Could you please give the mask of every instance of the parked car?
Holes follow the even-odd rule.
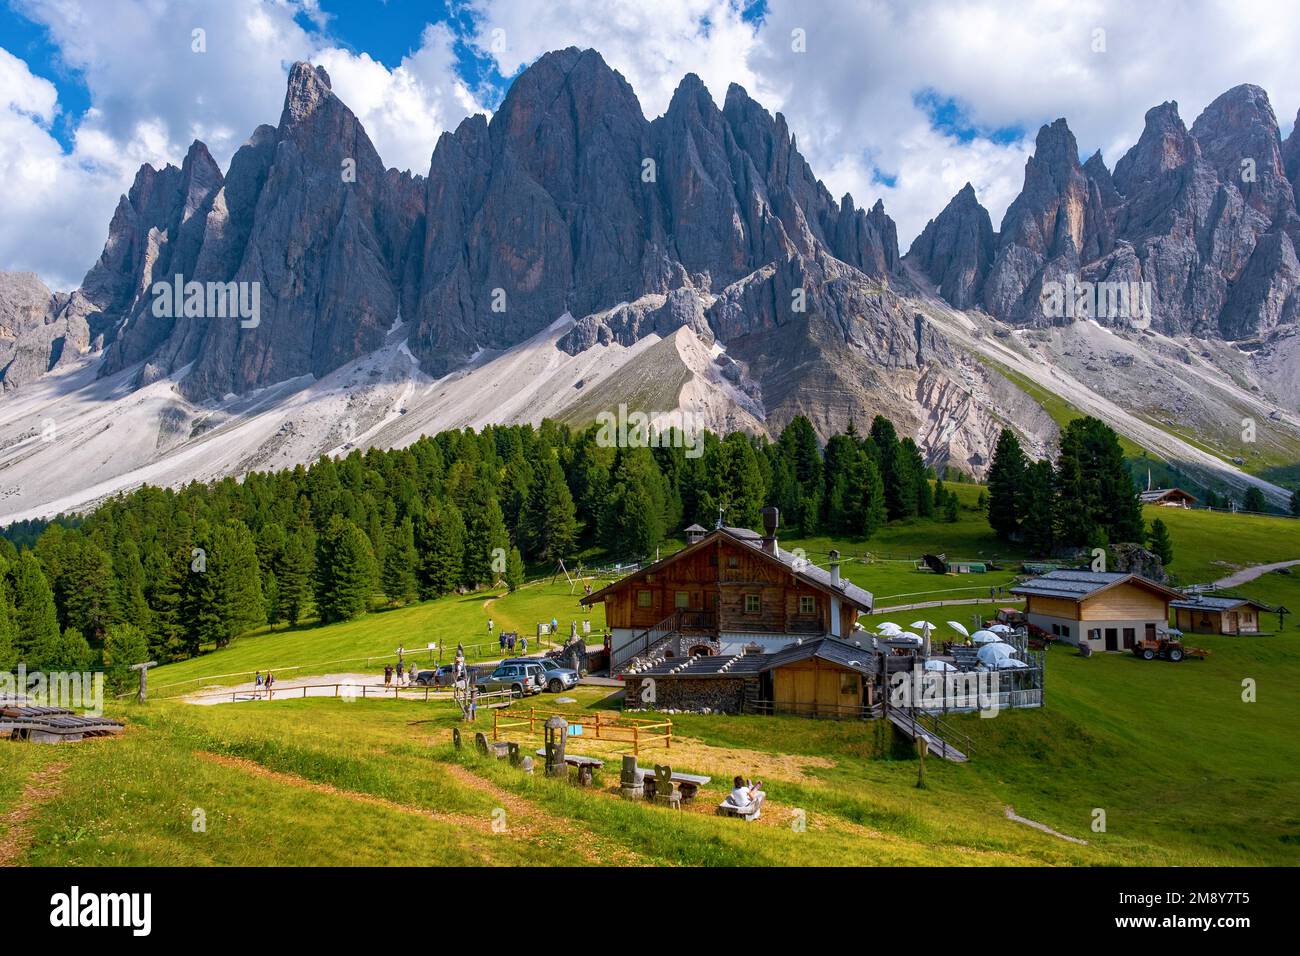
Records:
[[[576,686],[579,680],[579,676],[577,672],[561,665],[557,659],[548,657],[541,658],[516,658],[508,659],[502,663],[519,663],[532,664],[541,668],[543,672],[543,685],[549,692],[556,693],[571,689]]]
[[[443,664],[431,670],[421,670],[416,675],[414,683],[420,686],[433,686],[450,687],[454,682],[454,664]],[[470,674],[473,675],[473,669],[469,668]]]
[[[474,681],[480,692],[506,690],[510,690],[516,698],[539,693],[544,685],[544,673],[538,665],[532,664],[504,662],[489,674],[477,676]]]

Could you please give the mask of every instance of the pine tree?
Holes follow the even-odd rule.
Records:
[[[265,623],[266,607],[261,585],[261,578],[254,538],[245,524],[231,521],[219,527],[214,535],[215,553],[209,563],[209,572],[214,578],[221,628],[216,641],[217,647],[223,647],[236,637]]]
[[[386,551],[382,574],[382,586],[385,594],[392,603],[408,603],[418,598],[417,572],[419,560],[415,545],[414,526],[411,518],[406,517],[395,529]]]
[[[1292,493],[1289,503],[1289,508],[1291,515],[1300,517],[1300,489],[1298,489]]]
[[[943,507],[943,518],[946,523],[957,523],[960,517],[959,510],[959,500],[956,494],[952,492],[948,492],[945,496]]]
[[[1036,556],[1050,556],[1054,550],[1056,539],[1056,494],[1054,470],[1050,461],[1044,460],[1030,463],[1026,470],[1020,502],[1021,510],[1021,531],[1025,543]]]
[[[329,582],[328,590],[318,593],[317,604],[322,622],[329,623],[353,619],[368,611],[377,582],[377,566],[369,538],[355,523],[336,516],[332,521],[327,537],[328,568],[322,579]]]
[[[278,591],[278,602],[284,620],[291,626],[297,625],[305,609],[309,594],[309,585],[313,571],[312,549],[305,544],[301,534],[288,534],[279,561],[274,570]]]
[[[464,525],[459,510],[452,501],[440,502],[432,499],[425,511],[418,545],[419,557],[418,585],[421,599],[429,599],[449,593],[456,589],[462,577],[462,566],[464,551]]]
[[[133,625],[141,634],[147,634],[151,627],[151,613],[146,596],[146,575],[139,549],[134,540],[126,538],[118,544],[113,561],[116,578],[116,605],[120,621]]]
[[[61,633],[53,593],[37,559],[29,550],[21,554],[13,575],[13,588],[15,636],[14,641],[20,661],[25,660],[33,667],[31,656],[38,645],[47,648],[57,643]]]
[[[987,512],[990,526],[1001,541],[1015,540],[1019,532],[1023,509],[1020,498],[1025,476],[1026,460],[1018,439],[1012,431],[1004,428],[999,435],[988,474],[988,497]]]
[[[524,544],[533,558],[546,563],[570,554],[576,539],[576,512],[573,499],[566,484],[558,461],[550,450],[543,448],[543,461],[539,462],[524,515]]]
[[[1148,535],[1148,546],[1151,551],[1160,558],[1163,566],[1167,567],[1172,563],[1174,555],[1172,541],[1166,525],[1160,518],[1152,520]]]
[[[114,570],[110,556],[92,541],[82,539],[71,542],[65,552],[65,563],[62,570],[64,607],[67,626],[84,635],[100,639],[108,626],[116,620]]]
[[[10,596],[10,590],[8,578],[9,562],[5,557],[0,556],[0,672],[12,671],[18,662],[16,614]]]
[[[181,604],[184,576],[188,571],[188,556],[178,552],[171,557],[158,546],[145,555],[145,596],[150,608],[151,624],[148,634],[151,659],[164,663],[177,659],[184,651],[184,630],[181,613]]]
[[[498,555],[504,557],[510,544],[502,510],[495,495],[486,487],[482,487],[479,493],[482,499],[465,517],[466,522],[465,552],[462,583],[471,588],[481,585],[493,585],[500,576]]]
[[[147,636],[133,624],[125,623],[111,625],[105,636],[103,650],[103,660],[106,670],[106,680],[112,690],[118,692],[127,688],[134,681],[134,676],[130,669],[131,664],[144,663],[151,659]]]
[[[1244,498],[1242,507],[1244,511],[1258,513],[1267,513],[1269,509],[1265,497],[1260,489],[1253,485],[1247,489]]]
[[[519,589],[524,581],[524,566],[522,557],[517,547],[511,547],[508,558],[505,579],[508,591],[513,592]]]
[[[909,503],[899,472],[898,438],[892,422],[878,414],[873,420],[869,436],[869,440],[875,451],[874,457],[878,465],[885,493],[886,512],[889,520],[894,520],[911,513],[914,503]]]

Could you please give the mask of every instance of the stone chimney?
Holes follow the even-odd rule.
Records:
[[[764,533],[762,541],[763,550],[772,555],[777,555],[777,541],[776,532],[779,525],[779,511],[776,507],[768,506],[761,510],[764,527]]]
[[[840,587],[841,582],[840,561],[840,554],[838,550],[831,550],[829,556],[829,565],[832,584],[836,587]]]

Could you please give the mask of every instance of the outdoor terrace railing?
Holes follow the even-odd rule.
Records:
[[[846,705],[811,702],[799,702],[756,699],[744,701],[743,713],[768,716],[775,715],[788,715],[838,719],[875,719],[881,717],[882,711],[881,705]]]

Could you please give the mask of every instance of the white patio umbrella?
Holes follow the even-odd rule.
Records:
[[[922,620],[915,622],[910,626],[921,629],[923,655],[929,657],[931,652],[930,639],[931,632],[934,630],[934,625],[928,621]]]
[[[895,623],[886,621],[877,625],[877,630],[881,633],[887,635],[902,633],[902,628]]]
[[[988,630],[996,634],[1006,634],[1011,633],[1015,630],[1006,624],[1000,623],[989,626]]]
[[[940,671],[945,672],[958,670],[954,665],[945,661],[935,660],[927,660],[924,665],[924,671]]]
[[[973,633],[971,640],[977,645],[996,643],[1000,643],[1001,639],[999,635],[989,630],[980,630]]]
[[[886,639],[897,644],[906,644],[918,647],[922,646],[923,640],[920,636],[911,632],[901,632],[895,635],[891,635]]]
[[[984,664],[995,667],[998,661],[1014,656],[1015,651],[1013,647],[1007,644],[999,643],[995,644],[984,644],[977,653],[977,659]]]
[[[1027,668],[1028,666],[1025,662],[1011,657],[998,659],[992,666],[994,670]]]
[[[947,623],[949,627],[964,637],[969,638],[970,634],[967,628],[957,621],[948,621]]]

